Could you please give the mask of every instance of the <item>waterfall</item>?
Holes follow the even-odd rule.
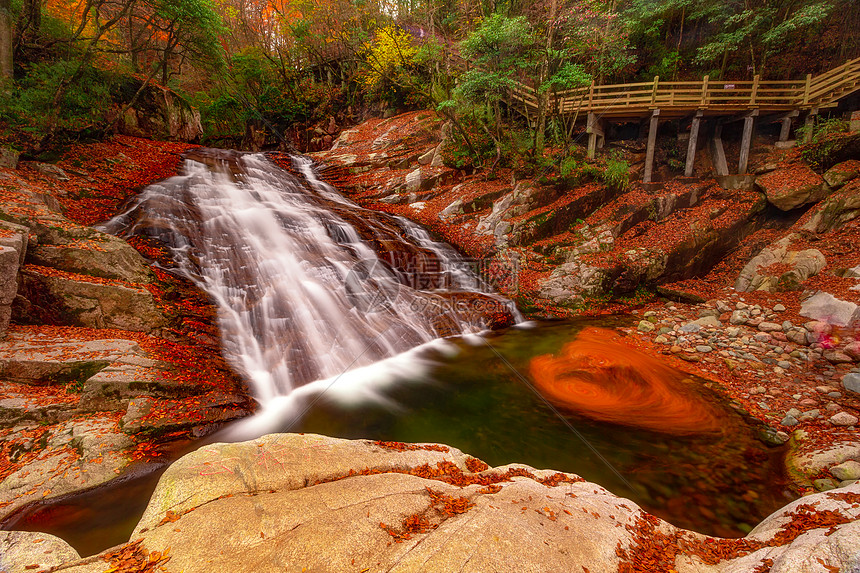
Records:
[[[393,356],[443,336],[481,332],[496,323],[510,323],[515,309],[505,298],[483,293],[481,281],[451,247],[434,241],[427,232],[411,222],[361,208],[315,177],[309,159],[293,158],[293,169],[304,176],[304,181],[261,155],[202,149],[187,153],[179,175],[147,187],[124,211],[102,226],[103,230],[126,237],[139,235],[167,247],[178,271],[208,293],[217,307],[225,357],[248,381],[252,393],[263,405],[312,381],[331,378]]]

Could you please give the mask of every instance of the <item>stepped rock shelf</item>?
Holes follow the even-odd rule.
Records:
[[[39,570],[73,573],[158,570],[213,573],[242,571],[391,572],[422,571],[560,571],[602,573],[621,571],[700,573],[768,570],[772,573],[800,573],[829,570],[856,571],[860,562],[860,484],[799,499],[764,520],[744,539],[720,539],[682,530],[648,514],[633,503],[575,475],[514,464],[495,468],[445,445],[340,440],[317,435],[273,434],[250,442],[207,445],[177,461],[165,472],[129,543],[86,559],[70,559],[72,549],[44,534],[0,533],[0,568],[11,573]]]

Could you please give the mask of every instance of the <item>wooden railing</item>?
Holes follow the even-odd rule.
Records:
[[[826,107],[834,105],[838,99],[860,88],[860,57],[815,77],[808,75],[805,80],[761,80],[757,75],[752,81],[715,81],[706,76],[700,81],[665,81],[656,76],[651,82],[590,86],[556,93],[550,98],[549,107],[564,115],[593,112],[608,116],[627,116],[658,109],[669,111],[690,111],[699,110],[730,113],[754,109],[773,112]],[[537,113],[538,99],[533,88],[520,83],[511,93],[511,99],[522,104],[530,115]]]

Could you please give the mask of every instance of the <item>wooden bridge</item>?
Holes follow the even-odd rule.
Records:
[[[707,75],[700,81],[662,81],[659,76],[650,82],[608,85],[596,85],[555,93],[549,99],[549,108],[560,115],[586,119],[589,137],[588,154],[594,158],[597,148],[603,146],[606,122],[650,119],[644,182],[651,182],[655,142],[660,119],[692,118],[685,173],[688,177],[692,175],[701,119],[705,117],[719,118],[713,141],[715,164],[718,174],[729,175],[721,140],[722,124],[743,119],[744,125],[738,172],[746,173],[755,119],[763,114],[768,122],[782,121],[780,140],[787,141],[793,118],[805,114],[806,125],[810,127],[819,109],[836,106],[839,99],[860,89],[860,57],[817,76],[807,75],[805,80],[761,80],[759,76],[750,81],[712,81]],[[522,106],[525,114],[533,119],[538,112],[538,99],[533,88],[523,84],[513,91],[511,101]],[[811,137],[811,129],[806,129],[806,137]]]

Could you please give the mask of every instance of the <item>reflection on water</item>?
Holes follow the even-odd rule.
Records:
[[[424,352],[432,357],[421,376],[407,374],[380,391],[381,401],[350,402],[321,386],[294,401],[291,412],[306,412],[301,420],[285,417],[279,425],[266,431],[302,431],[347,438],[448,443],[495,466],[514,462],[580,474],[679,526],[721,536],[738,536],[789,500],[782,468],[782,450],[769,448],[756,439],[754,428],[698,380],[659,364],[648,363],[624,346],[591,347],[607,333],[589,326],[613,326],[604,319],[601,324],[585,321],[541,324],[531,329],[511,329],[502,334],[451,340],[443,355],[436,347]],[[629,385],[624,424],[613,423],[560,406],[556,409],[634,487],[633,491],[613,473],[493,351],[497,352],[529,380],[530,366],[550,355],[565,356],[572,340],[575,352],[607,362],[593,373],[594,384],[606,372],[612,392],[602,389],[604,405],[613,394],[620,405]],[[639,360],[649,371],[631,375],[629,384],[618,374]],[[651,405],[640,409],[634,403],[641,397]],[[642,388],[645,379],[654,387],[646,393]],[[644,422],[637,426],[629,421],[635,416]],[[657,424],[666,415],[664,428]]]
[[[592,419],[678,435],[717,432],[722,429],[716,410],[689,386],[692,382],[688,376],[662,363],[658,359],[635,350],[618,341],[619,337],[615,332],[601,328],[589,327],[580,332],[574,341],[565,345],[558,356],[550,354],[538,356],[531,360],[530,371],[536,385],[542,394],[555,404]]]

